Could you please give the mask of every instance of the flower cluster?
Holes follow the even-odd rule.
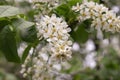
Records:
[[[29,0],[29,2],[31,2],[35,4],[34,7],[36,7],[37,9],[37,7],[41,8],[40,4],[39,3],[47,4],[46,7],[51,8],[49,9],[56,7],[60,4],[60,1],[58,0]],[[45,8],[45,7],[44,6],[44,8]]]
[[[42,3],[47,2],[52,1],[50,0],[28,0],[31,2],[44,2]]]
[[[59,69],[58,69],[54,66],[58,65],[60,66],[62,65],[58,62],[61,62],[66,59],[71,58],[72,51],[71,50],[72,41],[69,40],[70,35],[67,33],[71,31],[70,27],[69,29],[67,23],[61,18],[55,16],[57,15],[53,14],[51,17],[47,16],[47,15],[42,17],[37,24],[38,33],[38,37],[42,37],[41,36],[48,42],[46,46],[42,47],[42,49],[40,50],[35,54],[35,51],[34,54],[35,56],[33,56],[29,54],[29,55],[22,66],[22,68],[21,72],[25,78],[28,74],[29,75],[33,74],[32,77],[34,80],[53,80],[53,78],[55,75],[55,73],[58,73]]]
[[[94,27],[96,29],[101,29],[107,31],[115,32],[119,32],[120,30],[120,21],[119,17],[117,17],[115,13],[111,10],[110,10],[104,6],[105,5],[99,4],[91,1],[89,2],[84,2],[81,4],[77,3],[77,5],[72,7],[72,11],[73,10],[78,13],[79,13],[79,15],[78,19],[80,22],[85,20],[88,19],[92,19],[92,22],[91,27]]]
[[[32,71],[32,67],[29,67],[28,69],[28,64],[30,63],[31,59],[31,55],[28,55],[24,63],[25,64],[22,64],[21,68],[22,66],[22,68],[20,72],[22,75],[23,73],[23,77],[25,77],[29,75],[30,75],[31,71]]]
[[[34,10],[35,8],[36,12],[34,16],[36,22],[39,21],[39,18],[44,15],[49,15],[47,14],[51,13],[52,10],[61,4],[63,0],[31,0],[29,1],[33,4],[32,8],[33,7]]]
[[[52,2],[50,3],[54,2],[58,2],[60,0],[28,0],[31,2],[43,2],[41,3]]]
[[[52,59],[57,59],[61,61],[62,60],[69,58],[71,58],[71,52],[72,54],[71,49],[72,41],[69,40],[70,35],[67,33],[71,31],[70,27],[69,29],[67,24],[62,18],[56,17],[56,15],[54,14],[50,17],[46,15],[41,18],[37,24],[37,27],[39,31],[38,34],[38,36],[41,35],[43,36],[45,40],[49,43],[50,48],[52,52],[51,57],[55,57]]]
[[[55,77],[55,73],[59,73],[57,72],[61,69],[57,68],[62,66],[61,65],[57,63],[52,62],[49,55],[50,55],[51,51],[49,48],[49,45],[47,45],[43,47],[38,53],[39,54],[37,54],[33,57],[29,54],[26,60],[25,59],[25,63],[22,65],[22,69],[21,72],[25,78],[27,75],[30,75],[32,79],[33,80],[53,80],[53,77]]]

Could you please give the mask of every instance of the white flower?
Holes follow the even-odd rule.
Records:
[[[36,55],[32,57],[33,59],[31,60],[31,56],[29,55],[25,61],[25,62],[22,67],[21,73],[22,73],[26,76],[30,74],[35,74],[31,77],[35,80],[53,80],[54,73],[52,72],[58,72],[58,70],[61,70],[54,67],[57,65],[61,65],[60,63],[63,61],[67,61],[67,59],[71,58],[72,50],[71,52],[72,45],[72,41],[70,40],[69,39],[70,36],[69,33],[71,30],[68,26],[66,22],[61,18],[55,16],[57,15],[54,14],[50,17],[46,15],[42,17],[41,18],[37,24],[36,22],[37,26],[38,32],[39,35],[37,36],[41,36],[48,42],[47,45],[42,48],[39,52],[39,53],[33,55]],[[29,63],[32,63],[32,65],[29,65]]]
[[[116,18],[116,13],[115,15],[114,11],[110,10],[107,10],[109,9],[104,6],[105,5],[99,4],[91,1],[89,2],[85,2],[81,4],[77,3],[77,5],[72,7],[72,11],[73,9],[74,11],[79,13],[78,21],[79,20],[81,22],[87,19],[92,19],[92,22],[91,27],[97,29],[97,30],[101,29],[107,31],[109,31],[114,33],[115,32],[119,32],[120,30],[120,20],[117,16]]]
[[[50,2],[52,0],[29,0],[29,2],[44,2],[42,3],[46,2]]]
[[[120,10],[119,6],[113,6],[112,9],[115,13],[118,13]]]
[[[88,54],[87,55],[85,58],[84,63],[83,61],[83,65],[86,69],[88,67],[92,69],[96,67],[96,63],[95,59],[96,53],[94,52],[92,52]]]
[[[68,34],[71,30],[68,26],[66,22],[61,18],[55,16],[57,15],[53,14],[51,17],[47,16],[48,15],[43,16],[37,24],[38,24],[37,28],[38,28],[39,33],[41,33],[41,34],[44,38],[44,40],[45,38],[47,42],[48,40],[50,47],[51,45],[51,49],[53,53],[51,55],[57,58],[57,59],[60,58],[60,60],[66,58],[70,58],[71,56],[71,49],[72,41],[69,40],[70,35]]]
[[[37,54],[34,55],[36,56],[30,57],[31,56],[30,53],[25,61],[25,63],[21,66],[22,68],[22,70],[20,71],[23,75],[25,77],[28,75],[33,74],[35,75],[32,75],[32,79],[35,80],[53,80],[54,75],[53,71],[54,72],[58,73],[61,69],[61,65],[62,64],[56,63],[51,60],[53,58],[49,58],[52,56],[50,56],[51,52],[50,48],[49,50],[50,46],[48,45],[44,46]]]
[[[72,10],[75,10],[77,12],[81,10],[81,7],[79,5],[81,4],[77,3],[77,5],[72,7]]]

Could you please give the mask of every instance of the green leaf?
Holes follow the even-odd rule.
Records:
[[[23,30],[34,25],[34,23],[32,22],[26,21],[23,19],[15,19],[17,18],[13,19],[12,20],[13,24],[12,22],[13,26],[14,26],[20,29],[21,30]]]
[[[83,43],[87,41],[89,36],[89,33],[86,31],[85,26],[87,26],[83,23],[81,23],[77,28],[77,30],[71,32],[72,37],[75,41],[79,43]]]
[[[8,3],[7,2],[6,0],[0,0],[0,5],[4,5]]]
[[[29,22],[22,19],[13,19],[12,21],[14,22],[12,23],[13,25],[17,30],[21,37],[21,39],[27,42],[34,42],[37,38],[37,32],[33,22]]]
[[[21,32],[21,37],[23,41],[24,39],[24,41],[33,43],[34,42],[37,40],[37,32],[35,26],[32,26],[28,28],[24,31],[26,32]]]
[[[82,3],[83,0],[70,0],[69,2],[68,0],[68,5],[71,7],[77,4],[78,3]]]
[[[16,15],[21,14],[20,10],[18,8],[10,6],[0,6],[0,18],[5,17],[15,16]]]
[[[67,16],[67,15],[70,10],[69,7],[65,4],[63,4],[59,6],[55,9],[56,14],[64,16],[64,17]]]
[[[70,24],[72,23],[76,20],[77,14],[73,12],[69,6],[70,5],[64,4],[63,4],[59,6],[55,9],[54,10],[55,13],[60,16],[63,16],[69,25]]]
[[[99,0],[87,0],[89,1],[93,1],[99,3],[101,1]]]
[[[4,19],[2,20],[0,20],[0,32],[4,27],[4,26],[8,25],[10,22],[8,20]]]
[[[90,30],[92,22],[92,19],[88,19],[83,21],[85,29]]]
[[[9,27],[11,26],[8,26],[4,27],[0,34],[0,49],[4,54],[7,60],[13,62],[20,63],[20,59],[18,55],[17,48],[16,44],[15,35],[11,28]]]
[[[23,64],[25,60],[28,55],[30,50],[32,46],[30,45],[28,45],[26,49],[24,51],[22,57],[22,62]]]
[[[101,1],[99,0],[95,0],[93,1],[99,3]]]

